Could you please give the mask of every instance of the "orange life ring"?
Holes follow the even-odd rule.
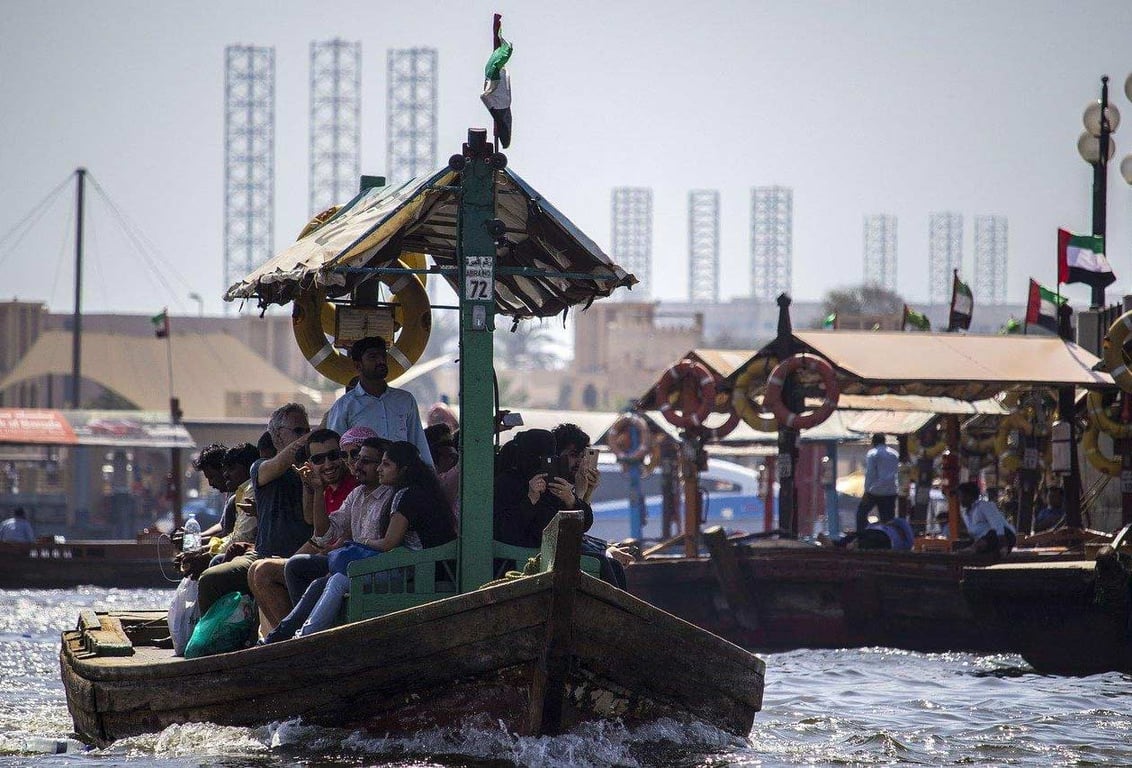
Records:
[[[797,354],[788,358],[775,367],[768,379],[765,397],[765,403],[771,410],[780,423],[787,427],[801,430],[814,427],[828,419],[837,406],[840,392],[834,371],[828,362],[821,358],[804,354]],[[825,398],[818,408],[807,414],[798,414],[791,411],[782,400],[782,388],[787,376],[802,368],[815,372],[820,376],[825,392]]]
[[[740,375],[736,378],[731,400],[731,405],[735,413],[750,426],[757,431],[770,432],[776,432],[778,428],[778,421],[772,416],[763,415],[761,408],[750,394],[750,388],[760,367],[753,363],[747,366]],[[762,370],[768,371],[777,365],[777,361],[772,358],[765,358],[767,367]]]
[[[1093,390],[1088,393],[1087,400],[1087,407],[1090,420],[1102,431],[1115,438],[1125,438],[1132,437],[1132,424],[1123,423],[1117,418],[1110,416],[1104,404],[1104,394],[1098,390]]]
[[[651,448],[651,434],[646,420],[637,413],[627,412],[618,416],[611,426],[609,431],[608,442],[618,460],[635,463],[642,462],[649,453]],[[638,445],[634,448],[632,444],[632,427],[637,428],[638,438]]]
[[[658,382],[656,398],[660,406],[659,411],[669,423],[678,428],[684,429],[700,427],[714,406],[716,387],[715,377],[705,366],[698,362],[685,358],[667,370]],[[683,394],[679,413],[669,398],[676,383],[680,383]],[[683,385],[685,379],[692,381],[698,391],[694,397],[688,393],[688,388]]]

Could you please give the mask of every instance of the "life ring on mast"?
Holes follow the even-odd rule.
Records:
[[[1124,345],[1132,331],[1132,311],[1120,315],[1111,325],[1103,341],[1102,356],[1109,373],[1122,391],[1132,393],[1132,373],[1129,369],[1129,362],[1125,359]]]
[[[1032,435],[1034,430],[1033,425],[1025,410],[1020,410],[1011,413],[1000,419],[994,438],[993,446],[996,454],[1000,456],[1006,456],[1009,451],[1009,437],[1011,432],[1018,431],[1025,435]]]
[[[840,392],[834,371],[828,362],[821,358],[804,354],[796,354],[779,363],[769,376],[764,400],[780,423],[787,427],[801,430],[814,427],[828,419],[835,409],[839,399]],[[818,374],[821,379],[826,397],[818,408],[808,414],[797,414],[791,411],[782,400],[782,388],[787,377],[802,367]]]
[[[1122,467],[1121,460],[1115,457],[1105,456],[1099,447],[1098,440],[1100,432],[1096,423],[1091,422],[1082,436],[1082,445],[1087,459],[1092,466],[1104,474],[1115,477],[1120,477]]]
[[[651,448],[651,433],[645,419],[637,413],[627,412],[618,416],[611,426],[609,431],[608,442],[614,454],[619,461],[631,463],[641,463],[648,455]],[[633,428],[637,429],[637,445],[633,445]]]
[[[1098,429],[1115,438],[1125,438],[1132,437],[1132,423],[1123,423],[1110,416],[1104,404],[1104,397],[1102,391],[1093,390],[1088,393],[1087,400],[1087,406],[1090,422],[1096,425]]]
[[[393,316],[400,329],[392,344],[387,347],[388,379],[393,380],[400,376],[419,359],[427,344],[431,329],[431,309],[426,289],[414,275],[381,275],[380,278],[397,300]],[[355,366],[347,354],[337,349],[327,335],[325,324],[327,317],[333,322],[333,313],[326,312],[327,303],[323,291],[316,289],[307,289],[295,296],[292,316],[295,339],[304,356],[321,375],[346,386],[357,373]]]
[[[764,415],[749,394],[750,385],[755,378],[757,366],[753,364],[746,367],[736,379],[734,389],[731,395],[731,404],[733,412],[755,430],[765,432],[776,432],[778,428],[778,420],[772,415]],[[768,370],[776,366],[778,361],[773,358],[767,358],[765,364]]]
[[[657,385],[656,399],[660,405],[660,412],[669,423],[680,429],[699,427],[713,408],[716,392],[715,376],[701,363],[685,358],[666,370]],[[681,384],[682,394],[679,413],[669,398],[677,383]],[[689,395],[683,385],[684,379],[690,379],[698,390],[695,396]]]
[[[709,441],[717,441],[721,440],[731,433],[739,425],[740,417],[735,411],[730,411],[726,420],[720,425],[716,427],[705,427],[705,438]]]

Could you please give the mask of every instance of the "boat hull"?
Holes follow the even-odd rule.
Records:
[[[964,567],[972,564],[973,558],[949,553],[865,551],[812,547],[751,547],[733,544],[733,578],[726,578],[727,569],[720,567],[719,556],[646,560],[627,567],[628,590],[634,595],[745,648],[767,650],[885,646],[925,652],[965,651],[1004,652],[1014,649],[1012,638],[998,626],[977,622],[960,588]]]
[[[63,634],[60,658],[64,685],[77,734],[97,745],[193,720],[246,727],[296,717],[312,723],[367,729],[384,734],[412,733],[423,727],[460,724],[476,713],[524,734],[540,731],[530,707],[546,685],[545,671],[554,573],[521,579],[305,637],[189,661],[149,644],[158,629],[145,629],[145,622],[161,622],[162,614],[122,618],[135,646],[132,657],[90,657],[79,629]],[[590,719],[618,718],[629,724],[665,716],[703,720],[736,734],[747,735],[762,700],[763,665],[760,659],[585,575],[575,592],[561,710],[562,729]]]
[[[150,541],[116,540],[21,544],[0,542],[0,589],[34,589],[65,588],[83,585],[126,588],[175,587],[179,576],[172,565],[173,548],[167,539],[155,539]]]

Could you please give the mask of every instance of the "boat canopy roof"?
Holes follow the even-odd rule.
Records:
[[[792,334],[793,351],[819,355],[833,365],[844,401],[847,396],[915,396],[972,401],[985,400],[1013,387],[1071,386],[1090,389],[1114,387],[1111,375],[1099,370],[1100,359],[1073,342],[1050,336],[990,336],[944,333],[936,334],[842,330],[834,331],[799,331]],[[777,346],[772,341],[732,376],[732,382],[748,365],[764,365],[775,357]],[[799,376],[808,396],[822,396],[818,378],[808,371]],[[935,407],[923,410],[946,412]]]
[[[458,173],[446,167],[399,185],[366,189],[335,214],[326,224],[290,246],[230,287],[224,298],[229,301],[256,298],[261,307],[291,302],[300,290],[318,287],[332,297],[344,295],[368,275],[349,272],[350,268],[398,267],[397,259],[407,254],[427,254],[456,289]],[[630,287],[639,281],[615,264],[596,244],[510,168],[498,171],[495,215],[507,228],[495,269],[496,312],[516,318],[550,317],[578,304],[586,305],[622,286]],[[538,271],[569,273],[562,277],[539,275]]]

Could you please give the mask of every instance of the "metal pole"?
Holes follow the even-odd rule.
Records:
[[[1080,470],[1078,456],[1078,438],[1075,420],[1075,387],[1058,387],[1058,418],[1069,424],[1070,472],[1066,474],[1063,481],[1064,500],[1067,527],[1078,529],[1082,527],[1080,491]],[[1063,339],[1072,340],[1071,308],[1067,303],[1059,306],[1059,334]]]
[[[484,129],[470,129],[461,154],[450,158],[450,167],[461,172],[458,220],[458,250],[460,306],[460,413],[461,505],[459,567],[461,592],[466,592],[480,587],[492,579],[494,429],[495,413],[493,378],[494,285],[496,245],[489,228],[495,218],[495,171],[505,163],[502,155],[494,154]]]
[[[82,323],[81,302],[83,266],[84,185],[86,168],[80,168],[75,171],[77,185],[76,192],[76,235],[74,289],[74,305],[72,323],[72,373],[70,397],[70,407],[77,410],[80,406],[81,378],[81,345]]]
[[[1108,75],[1102,77],[1101,110],[1101,130],[1099,140],[1099,160],[1093,164],[1093,198],[1092,225],[1093,235],[1104,238],[1106,233],[1107,189],[1107,166],[1111,132],[1106,113],[1108,105]],[[1105,303],[1104,287],[1093,286],[1091,294],[1091,304],[1094,309],[1103,308]],[[1107,241],[1105,247],[1107,251]]]

